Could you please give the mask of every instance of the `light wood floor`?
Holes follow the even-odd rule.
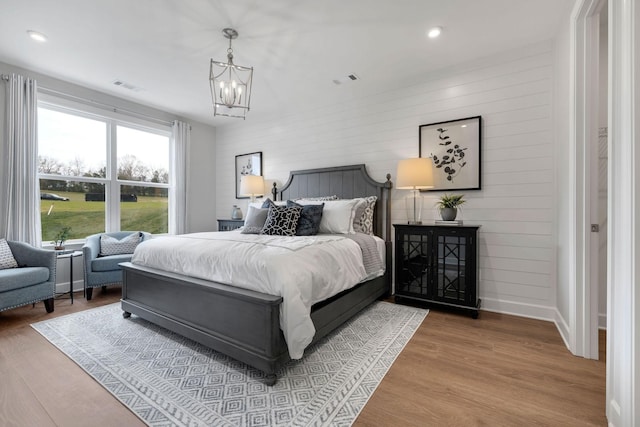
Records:
[[[485,312],[476,320],[461,315],[432,310],[392,367],[356,421],[355,426],[512,426],[536,425],[557,426],[605,426],[605,362],[574,357],[567,351],[554,325],[547,322]],[[0,426],[143,426],[142,422],[82,370],[30,327],[34,322],[118,301],[121,290],[110,287],[105,295],[96,291],[90,303],[78,296],[72,306],[68,299],[57,299],[54,313],[46,314],[42,303],[0,313]],[[604,332],[599,346],[604,349]]]

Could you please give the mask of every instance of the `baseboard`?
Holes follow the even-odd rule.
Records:
[[[554,322],[560,334],[560,335],[564,342],[567,349],[571,352],[571,348],[569,344],[570,333],[569,326],[562,315],[557,309],[554,309],[555,313],[555,317]]]
[[[62,293],[69,292],[70,287],[69,282],[65,282],[63,283],[56,283],[56,293]],[[78,292],[83,292],[84,285],[84,281],[82,280],[74,280],[73,284],[74,294]]]
[[[516,302],[499,300],[490,298],[483,297],[481,300],[481,310],[494,312],[548,321],[555,322],[554,307],[543,306]]]
[[[598,327],[599,329],[606,330],[607,328],[607,317],[606,313],[600,313],[598,316]]]
[[[557,308],[553,307],[499,300],[488,298],[482,298],[482,310],[490,311],[524,317],[547,321],[554,323],[566,347],[570,351],[569,341],[568,340],[570,336],[569,331],[569,327]]]

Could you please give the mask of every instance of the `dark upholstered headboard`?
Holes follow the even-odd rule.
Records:
[[[284,200],[304,197],[337,196],[343,199],[372,196],[378,196],[374,214],[374,233],[387,241],[390,241],[390,191],[392,187],[389,174],[387,174],[387,181],[382,183],[374,180],[368,175],[364,164],[294,171],[290,172],[290,177],[281,189],[277,190],[275,182],[272,191],[274,199]]]

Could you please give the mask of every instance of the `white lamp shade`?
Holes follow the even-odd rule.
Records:
[[[262,176],[254,175],[242,175],[240,182],[240,195],[251,196],[264,194],[264,180]]]
[[[415,190],[422,189],[433,188],[433,163],[431,158],[412,158],[399,161],[397,169],[396,188],[401,189],[410,189]]]

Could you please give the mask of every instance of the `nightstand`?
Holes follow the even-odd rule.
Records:
[[[420,302],[430,306],[455,308],[469,312],[473,318],[477,318],[481,300],[478,297],[479,268],[477,243],[479,226],[420,225],[394,224],[395,232],[395,291],[396,301],[410,300],[414,302]]]
[[[242,227],[244,224],[244,220],[224,219],[218,219],[218,231],[229,231]]]

